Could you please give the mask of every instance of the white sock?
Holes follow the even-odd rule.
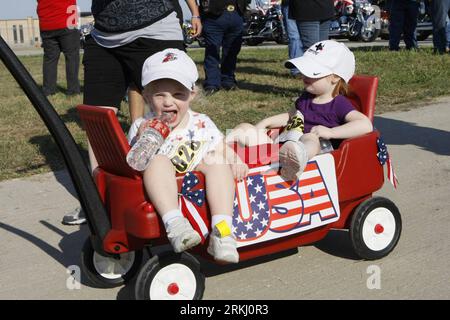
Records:
[[[166,231],[168,227],[173,220],[178,218],[182,218],[184,217],[182,213],[179,209],[175,209],[168,212],[167,212],[161,217],[164,224]]]
[[[213,215],[211,219],[211,225],[213,229],[215,225],[224,220],[225,220],[230,228],[231,230],[232,226],[232,216],[228,215],[222,215],[218,214],[220,215]]]

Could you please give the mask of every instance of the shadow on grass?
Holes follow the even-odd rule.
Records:
[[[384,118],[377,116],[374,119],[374,125],[380,132],[386,144],[395,145],[414,145],[424,150],[440,155],[450,156],[450,131],[446,131],[428,127],[423,127],[414,123],[407,122],[399,120]]]
[[[57,92],[60,92],[64,94],[65,95],[69,94],[68,93],[68,92],[67,88],[62,86],[58,84],[57,83],[56,89],[57,87]],[[81,84],[80,89],[81,94],[82,94],[84,90],[84,86],[82,85]]]
[[[271,85],[259,84],[243,81],[238,81],[238,85],[240,89],[247,90],[257,93],[262,93],[271,95],[275,95],[284,97],[288,96],[299,95],[300,91],[300,87],[299,89],[295,89],[287,88]]]
[[[295,79],[289,75],[289,69],[285,68],[286,72],[281,72],[270,70],[260,68],[251,66],[240,66],[242,67],[238,67],[237,72],[241,74],[245,74],[256,75],[260,76],[261,75],[272,76],[279,77],[287,79]]]

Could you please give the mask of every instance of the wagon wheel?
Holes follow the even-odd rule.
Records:
[[[98,253],[93,249],[90,239],[88,238],[83,247],[81,254],[81,268],[91,284],[95,287],[102,288],[111,288],[123,285],[125,283],[135,276],[141,265],[143,256],[142,251],[133,251],[125,253],[108,256],[105,256]]]
[[[400,237],[402,226],[401,216],[398,209],[393,202],[388,199],[380,197],[374,197],[363,202],[356,208],[351,221],[350,234],[352,245],[357,255],[362,259],[371,260],[379,259],[388,255],[395,247]]]
[[[201,273],[199,261],[191,255],[184,252],[178,254],[172,253],[152,257],[142,268],[136,281],[135,295],[137,300],[198,300],[202,298],[205,287],[205,276]]]

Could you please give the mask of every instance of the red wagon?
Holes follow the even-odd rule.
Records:
[[[352,245],[357,255],[363,259],[379,259],[389,254],[397,244],[401,231],[401,219],[399,211],[393,202],[383,197],[373,197],[373,193],[381,188],[384,182],[383,167],[379,160],[379,132],[375,130],[366,135],[337,142],[339,146],[333,152],[313,157],[299,181],[287,183],[278,175],[277,150],[262,146],[235,150],[249,163],[250,172],[246,179],[236,185],[236,196],[233,223],[233,231],[238,241],[238,249],[241,261],[286,250],[319,241],[324,238],[331,229],[348,229]],[[206,249],[210,223],[206,201],[194,201],[204,194],[204,178],[200,172],[194,172],[178,177],[180,204],[183,212],[202,236],[204,242],[192,250],[179,254],[169,251],[153,256],[142,266],[143,249],[168,242],[160,219],[146,196],[141,175],[129,167],[125,159],[130,147],[113,111],[108,109],[82,105],[77,108],[99,164],[93,177],[111,222],[111,228],[103,240],[103,253],[96,252],[88,238],[82,252],[82,268],[92,284],[98,287],[112,287],[120,285],[137,275],[136,286],[136,299],[200,299],[204,293],[205,279],[195,253],[207,257]],[[356,108],[373,120],[378,79],[370,76],[354,76],[350,82],[350,99]]]

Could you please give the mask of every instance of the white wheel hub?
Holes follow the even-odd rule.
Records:
[[[118,258],[112,257],[106,257],[94,252],[93,261],[94,267],[98,274],[107,279],[114,280],[120,278],[130,271],[132,267],[135,260],[135,252],[129,252],[118,255]]]
[[[386,248],[392,241],[395,235],[396,229],[396,224],[394,216],[390,210],[384,207],[376,208],[369,213],[364,221],[362,231],[363,240],[366,246],[371,250],[376,251],[380,251]]]
[[[150,300],[191,300],[194,298],[197,287],[196,277],[194,273],[190,268],[183,264],[177,263],[173,263],[159,270],[154,277],[150,286]]]

